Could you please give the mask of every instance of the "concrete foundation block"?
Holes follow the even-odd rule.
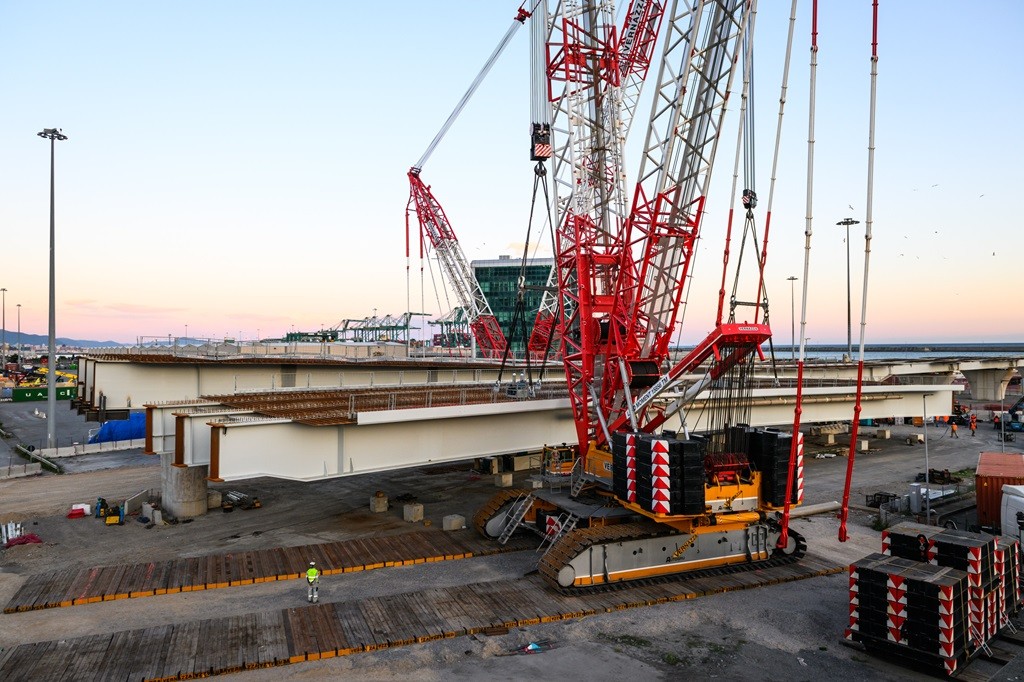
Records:
[[[835,445],[836,441],[835,434],[829,433],[818,435],[818,440],[821,444],[826,445]]]
[[[875,434],[875,438],[882,439],[886,440],[891,439],[891,429],[878,429]]]
[[[406,522],[419,522],[423,520],[423,505],[419,503],[410,503],[403,506],[403,517]]]
[[[495,475],[495,486],[500,488],[509,487],[513,486],[513,475],[510,471],[505,473],[500,473]]]
[[[216,509],[221,507],[222,503],[222,493],[218,490],[207,490],[207,509]]]
[[[858,439],[856,446],[856,450],[859,452],[865,452],[869,450],[869,440],[864,440]]]
[[[532,489],[539,489],[543,488],[544,484],[543,480],[531,479],[530,478],[529,483]]]
[[[387,511],[389,506],[388,497],[382,493],[378,491],[375,495],[370,497],[370,511],[373,513],[383,513]]]
[[[157,525],[161,525],[163,523],[162,514],[161,510],[157,509],[153,509],[151,517],[150,515],[151,522]]]
[[[464,516],[456,514],[443,516],[443,530],[450,531],[462,530],[466,527],[465,518]]]

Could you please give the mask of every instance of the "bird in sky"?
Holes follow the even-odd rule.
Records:
[[[848,206],[851,211],[854,210],[855,210],[853,206],[852,205],[848,205]]]

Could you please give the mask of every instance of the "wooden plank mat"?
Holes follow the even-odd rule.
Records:
[[[193,675],[196,655],[199,646],[200,626],[201,621],[192,621],[174,626],[166,644],[166,654],[160,665],[154,670],[153,677],[157,679],[187,679]]]
[[[256,661],[258,667],[271,667],[288,662],[289,655],[284,623],[284,611],[265,611],[255,613],[255,623],[257,643],[257,652]]]
[[[353,652],[366,651],[369,644],[375,644],[373,634],[362,613],[359,602],[347,602],[335,605],[336,618],[345,637],[348,651]]]
[[[528,538],[513,538],[505,546],[475,538],[470,530],[452,532],[429,530],[390,536],[356,539],[339,542],[178,559],[170,561],[64,570],[32,575],[3,608],[5,613],[171,593],[233,586],[300,577],[305,571],[309,561],[314,560],[325,575],[434,561],[449,560],[532,548],[535,542]]]
[[[526,625],[692,598],[693,594],[709,594],[769,585],[848,570],[812,556],[802,563],[580,596],[565,596],[548,589],[539,576],[417,591],[353,602],[327,603],[283,610],[267,611],[57,641],[20,645],[0,666],[0,680],[69,679],[184,679],[374,650],[478,632],[489,626]]]

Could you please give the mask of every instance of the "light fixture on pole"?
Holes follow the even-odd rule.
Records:
[[[795,276],[791,276],[786,279],[791,282],[791,359],[795,360],[796,355],[795,342],[795,295],[794,290],[795,282],[798,278]]]
[[[846,260],[847,280],[847,305],[848,339],[848,348],[847,361],[852,361],[852,329],[851,306],[850,256],[850,248],[849,229],[851,225],[855,225],[861,222],[850,217],[836,223],[837,225],[846,227],[846,246],[847,256]]]
[[[54,173],[55,141],[63,141],[68,139],[66,135],[62,134],[61,129],[53,128],[48,128],[36,134],[51,141],[50,187],[49,298],[48,345],[47,398],[47,447],[51,449],[56,448],[57,444],[56,432],[56,389],[55,380],[57,368],[55,334],[55,206]]]
[[[18,359],[19,365],[23,365],[24,361],[22,351],[22,342],[20,326],[20,316],[21,306],[20,302],[17,306],[17,328],[18,336],[17,334]]]

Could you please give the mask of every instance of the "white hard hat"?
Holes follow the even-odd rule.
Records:
[[[311,566],[315,566],[315,562],[311,561],[309,565]]]

